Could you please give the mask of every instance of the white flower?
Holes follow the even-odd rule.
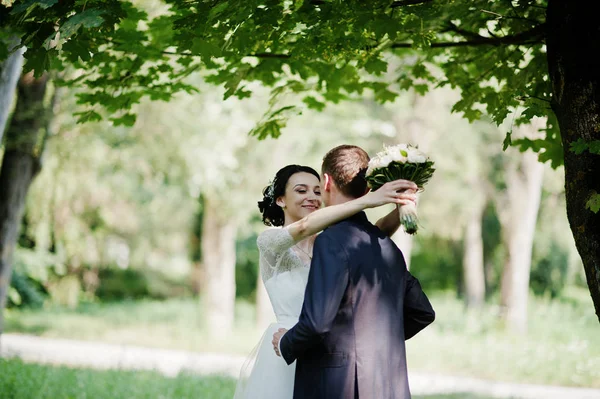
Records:
[[[412,149],[409,149],[407,158],[409,163],[424,163],[427,161],[427,157],[424,153],[419,150],[415,148],[410,148]]]
[[[405,163],[407,160],[406,153],[406,149],[405,149],[400,146],[395,146],[393,147],[389,147],[387,150],[388,155],[393,159],[391,160],[401,163]]]
[[[385,154],[385,155],[379,158],[379,164],[381,168],[386,167],[390,165],[390,163],[394,161],[393,157],[389,154]]]
[[[370,159],[369,164],[369,168],[376,169],[381,167],[381,163],[380,159],[381,157],[379,154],[374,157]]]

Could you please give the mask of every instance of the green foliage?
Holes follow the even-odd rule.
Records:
[[[17,271],[12,271],[10,287],[13,291],[13,294],[8,296],[8,307],[42,308],[44,302],[48,295],[46,289],[37,281]]]
[[[11,277],[8,307],[41,307],[49,296],[48,287],[48,283],[50,279],[63,271],[63,265],[59,256],[55,254],[41,250],[37,250],[19,247],[15,252],[13,271]],[[25,244],[24,240],[26,236],[22,234],[21,239],[21,244]]]
[[[600,372],[597,368],[600,351],[600,347],[597,343],[598,322],[591,306],[591,299],[586,289],[564,291],[560,300],[530,296],[528,302],[528,333],[519,337],[502,331],[497,302],[491,303],[478,310],[467,310],[462,301],[456,299],[453,292],[443,295],[427,293],[436,312],[436,321],[421,333],[407,342],[407,359],[413,370],[419,370],[495,380],[511,381],[532,384],[593,387],[600,388]]]
[[[592,191],[592,193],[586,203],[586,208],[591,210],[592,212],[597,213],[600,211],[600,194],[595,191]]]
[[[259,253],[256,243],[257,235],[253,234],[242,240],[238,240],[236,244],[236,271],[235,275],[236,281],[236,297],[254,301],[254,297],[258,277],[259,269],[258,261],[259,257]]]
[[[81,399],[89,398],[104,399],[145,399],[151,397],[159,397],[165,399],[192,399],[199,398],[224,399],[232,397],[235,389],[235,381],[230,378],[214,376],[204,377],[183,373],[174,378],[170,378],[163,376],[157,372],[143,371],[75,369],[66,367],[32,364],[28,364],[16,359],[0,359],[0,367],[3,371],[0,375],[0,397],[8,399],[27,399],[31,398],[46,399],[64,398]]]
[[[378,189],[387,182],[399,179],[404,179],[412,181],[421,189],[431,178],[435,170],[433,167],[434,162],[428,160],[427,162],[415,164],[416,163],[408,163],[404,164],[397,162],[391,162],[389,166],[384,168],[375,169],[371,175],[366,177],[370,187],[374,190]]]
[[[156,99],[170,99],[173,93],[180,91],[194,92],[194,88],[181,82],[182,78],[188,75],[192,69],[175,63],[165,54],[172,26],[164,18],[149,22],[148,14],[128,1],[112,0],[87,0],[83,2],[60,2],[53,0],[25,0],[16,2],[11,6],[0,6],[3,27],[21,39],[21,43],[27,48],[25,70],[33,70],[38,77],[45,71],[64,71],[59,83],[84,87],[85,91],[78,94],[78,102],[84,110],[79,112],[81,122],[96,120],[102,113],[118,125],[132,126],[136,114],[128,112],[144,95]],[[7,54],[4,42],[0,41],[0,54]],[[82,74],[69,72],[72,68],[86,71]],[[106,112],[98,113],[94,109],[99,104]]]
[[[600,344],[597,339],[598,325],[596,316],[590,306],[591,301],[588,290],[568,288],[558,300],[531,296],[529,302],[529,333],[518,338],[503,331],[498,322],[498,306],[494,303],[486,304],[481,311],[471,312],[465,310],[464,304],[453,292],[439,293],[423,285],[436,311],[436,321],[424,331],[407,342],[408,363],[414,371],[438,373],[533,384],[567,385],[600,388]],[[7,311],[6,332],[33,332],[48,337],[96,340],[119,345],[137,345],[197,351],[220,351],[245,356],[256,344],[265,330],[247,328],[254,324],[252,307],[239,300],[236,305],[237,317],[232,336],[215,341],[204,334],[202,316],[197,299],[186,299],[113,303],[109,304],[93,303],[85,304],[74,310],[53,307],[40,310],[11,310]],[[410,272],[421,278],[420,267],[414,262]],[[4,385],[5,375],[0,375],[0,391]],[[83,384],[82,392],[97,385]],[[453,272],[440,268],[439,275]],[[170,380],[172,389],[177,385],[174,380]],[[62,384],[51,384],[57,390]],[[152,386],[158,392],[162,392],[158,386]],[[38,397],[33,394],[22,398]]]
[[[566,286],[568,269],[569,264],[568,259],[568,254],[562,248],[554,246],[546,257],[532,264],[530,276],[530,287],[535,294],[541,296],[548,295],[552,298],[556,298],[560,296]]]
[[[600,155],[600,140],[585,141],[583,138],[579,138],[578,140],[571,143],[571,151],[578,155],[581,154],[587,150],[592,154]]]
[[[428,292],[440,290],[456,291],[459,286],[462,279],[462,265],[461,261],[462,249],[460,243],[434,236],[429,237],[417,237],[417,246],[413,251],[411,258],[411,273],[418,278],[423,287],[427,287]]]
[[[28,399],[32,398],[47,399],[61,398],[78,399],[94,398],[101,399],[133,399],[153,397],[164,399],[194,399],[198,398],[227,399],[233,396],[236,382],[234,378],[215,376],[201,376],[183,373],[174,378],[168,378],[156,372],[142,371],[76,369],[57,366],[32,364],[16,359],[0,359],[0,368],[4,371],[0,376],[0,394],[9,399]],[[454,394],[413,395],[413,399],[492,399],[485,396],[467,393]]]
[[[114,123],[129,125],[136,114],[129,109],[144,96],[167,101],[177,91],[193,92],[195,88],[181,80],[194,71],[204,69],[211,72],[206,81],[226,87],[225,97],[247,98],[252,92],[251,83],[257,81],[277,92],[284,86],[288,91],[301,94],[301,101],[309,108],[322,110],[325,104],[372,93],[378,102],[393,101],[400,91],[411,88],[423,95],[430,87],[447,86],[460,89],[462,97],[452,108],[472,122],[486,113],[499,125],[519,106],[526,110],[514,124],[525,123],[535,116],[553,116],[550,108],[551,90],[544,44],[546,0],[515,2],[432,2],[346,1],[343,8],[335,1],[262,1],[233,0],[195,3],[167,0],[168,12],[150,13],[124,1],[88,0],[84,8],[70,3],[48,1],[16,1],[6,23],[18,33],[27,47],[28,67],[40,72],[45,69],[61,69],[68,65],[87,70],[85,74],[68,82],[86,89],[78,98],[82,107],[81,122],[101,113],[88,114],[94,106],[105,107]],[[286,124],[292,105],[284,105],[269,111],[251,133],[259,138],[278,137]],[[534,145],[528,142],[514,143],[524,148],[533,146],[543,151],[540,161],[551,160],[554,168],[562,162],[557,124],[550,122],[547,137]],[[403,59],[403,66],[394,70],[395,54]],[[56,39],[55,25],[62,34]]]
[[[117,268],[108,268],[100,270],[99,275],[100,283],[96,291],[96,296],[103,301],[117,301],[127,299],[139,299],[150,296],[150,294],[146,277],[142,271],[131,269],[122,270]]]
[[[8,309],[5,318],[5,332],[34,334],[42,337],[104,342],[119,345],[129,345],[187,350],[199,352],[218,352],[241,354],[247,354],[265,331],[255,329],[254,307],[242,300],[236,303],[236,321],[234,330],[223,333],[216,337],[209,334],[203,316],[204,308],[202,299],[187,297],[164,300],[149,300],[113,302],[83,301],[74,309],[50,304],[42,309]]]
[[[145,270],[110,268],[105,268],[98,271],[99,284],[95,292],[96,297],[102,301],[111,301],[134,300],[146,298],[159,299],[189,295],[191,290],[188,285],[174,281],[161,273],[149,270]]]

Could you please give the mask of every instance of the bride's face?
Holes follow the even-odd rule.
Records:
[[[285,195],[279,198],[277,202],[280,206],[284,207],[284,213],[288,221],[293,222],[301,219],[311,213],[320,208],[322,204],[320,182],[317,177],[309,173],[299,172],[291,176],[288,181],[286,186]]]

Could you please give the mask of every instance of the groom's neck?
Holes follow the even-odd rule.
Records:
[[[355,198],[350,197],[343,194],[339,192],[336,193],[332,193],[330,199],[329,203],[326,205],[330,206],[333,205],[337,205],[345,203],[355,199]]]

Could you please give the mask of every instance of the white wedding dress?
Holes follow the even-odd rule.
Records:
[[[278,228],[271,228],[260,234],[257,240],[260,256],[260,272],[276,317],[277,322],[270,325],[266,330],[258,344],[251,353],[242,368],[235,392],[234,399],[292,399],[293,393],[295,370],[295,362],[288,366],[283,358],[277,356],[274,351],[272,343],[272,335],[280,328],[289,328],[295,325],[298,320],[303,303],[305,289],[307,284],[310,260],[307,254],[295,250],[294,240],[286,229]]]

